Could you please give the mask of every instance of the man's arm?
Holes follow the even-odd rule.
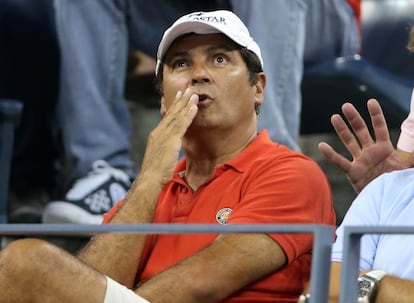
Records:
[[[138,287],[136,293],[153,303],[165,303],[184,302],[188,303],[219,302],[245,286],[262,278],[282,267],[286,262],[286,256],[279,245],[267,235],[263,234],[225,234],[218,237],[210,246],[150,279]]]
[[[386,303],[393,302],[404,303],[408,303],[413,302],[414,298],[414,281],[410,280],[402,279],[391,275],[387,275],[381,280],[379,289],[375,303]]]
[[[338,303],[339,301],[340,286],[341,266],[342,263],[338,262],[331,262],[330,283],[328,299],[329,297],[329,303]]]
[[[380,104],[374,99],[370,99],[367,103],[368,110],[371,118],[372,127],[374,131],[375,139],[371,136],[366,123],[353,105],[349,103],[345,103],[342,107],[342,111],[350,126],[347,125],[342,117],[338,114],[332,115],[331,122],[336,132],[343,143],[352,156],[352,161],[350,161],[338,153],[330,146],[324,142],[319,143],[319,150],[330,162],[344,172],[357,193],[358,193],[372,180],[383,173],[412,166],[414,163],[414,156],[402,158],[400,153],[395,150],[390,139],[388,128]]]
[[[180,151],[182,138],[197,113],[198,96],[187,90],[184,94],[178,93],[175,101],[156,128],[150,134],[140,172],[126,196],[122,205],[112,220],[110,224],[147,223],[152,222],[157,200],[162,188],[170,179],[173,173]],[[101,234],[94,237],[80,253],[79,258],[99,271],[107,275],[128,287],[133,288],[139,262],[146,237],[140,234]]]
[[[387,275],[382,278],[380,283],[375,303],[391,303],[389,302],[408,303],[413,302],[414,294],[414,281],[403,279],[391,275]],[[338,303],[339,301],[340,282],[341,266],[341,262],[332,262],[331,265],[330,285],[329,294],[329,303]]]

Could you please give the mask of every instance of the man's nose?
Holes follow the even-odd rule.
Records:
[[[211,81],[211,77],[208,69],[206,65],[202,63],[197,63],[199,64],[194,64],[192,67],[192,84],[201,83],[208,83]]]

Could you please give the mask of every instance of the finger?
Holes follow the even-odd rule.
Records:
[[[175,115],[176,113],[181,111],[187,105],[190,100],[190,98],[194,93],[189,89],[191,88],[187,88],[184,92],[180,91],[178,91],[171,105],[168,109],[166,115]]]
[[[341,116],[337,114],[334,114],[331,118],[331,123],[333,126],[338,136],[339,137],[346,148],[354,158],[358,157],[361,151],[361,149],[359,143],[354,134],[350,129]]]
[[[175,128],[177,132],[178,132],[183,135],[191,124],[195,117],[198,111],[198,107],[197,105],[199,100],[199,96],[196,94],[192,94],[188,100],[185,104],[185,106],[177,113],[179,117],[171,121],[171,126]]]
[[[332,164],[338,168],[346,173],[348,173],[351,167],[351,162],[347,159],[338,153],[328,144],[324,142],[320,142],[318,145],[319,150],[326,159]]]
[[[364,120],[356,108],[350,103],[345,103],[342,107],[342,111],[345,116],[355,135],[359,143],[363,147],[372,144],[374,141]]]
[[[193,93],[189,88],[183,93],[179,91],[176,96],[174,101],[168,110],[164,117],[162,122],[165,128],[171,128],[171,131],[176,131],[183,134],[188,127],[191,123],[195,116],[197,112],[198,95]]]
[[[368,110],[371,118],[371,121],[373,128],[376,140],[377,141],[388,141],[390,140],[390,136],[385,117],[383,113],[382,109],[378,101],[374,99],[370,99],[367,103]]]

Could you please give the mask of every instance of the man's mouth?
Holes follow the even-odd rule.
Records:
[[[208,96],[204,94],[200,94],[199,97],[199,103],[202,102],[208,98]]]

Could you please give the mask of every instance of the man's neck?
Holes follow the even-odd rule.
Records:
[[[189,186],[194,190],[198,189],[203,184],[210,179],[216,167],[221,164],[225,163],[232,159],[243,151],[257,136],[257,132],[256,130],[245,136],[244,140],[232,136],[227,138],[223,137],[213,139],[202,136],[204,140],[183,140],[183,146],[186,158],[186,165],[185,178]]]

